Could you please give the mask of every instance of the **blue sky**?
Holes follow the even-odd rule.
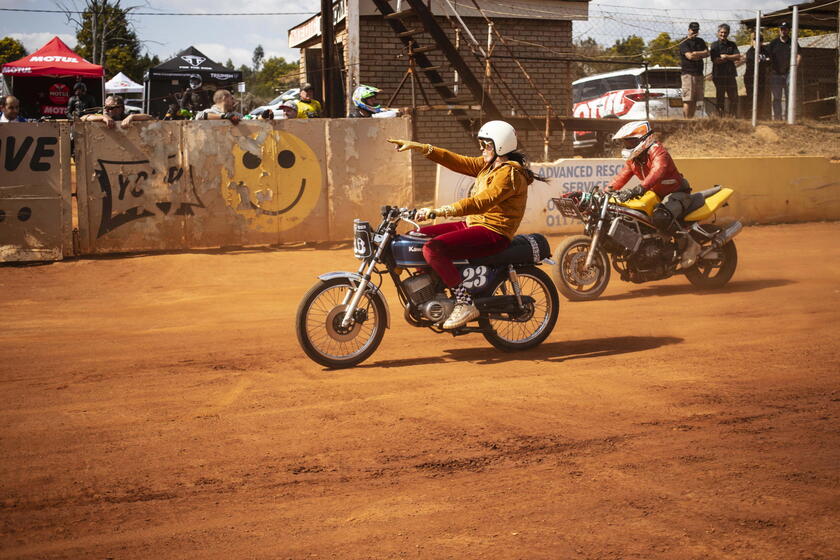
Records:
[[[211,58],[223,63],[230,57],[236,65],[249,64],[255,45],[262,44],[267,56],[283,56],[288,60],[297,58],[297,51],[288,47],[287,33],[289,28],[305,20],[320,9],[320,0],[250,0],[246,3],[217,0],[181,0],[165,3],[158,0],[137,1],[123,0],[123,6],[139,5],[138,12],[172,12],[209,13],[216,12],[296,12],[301,14],[270,16],[137,16],[133,19],[138,36],[147,50],[164,60],[192,44]],[[690,0],[603,0],[590,3],[591,21],[574,23],[574,36],[591,36],[608,45],[617,38],[633,33],[649,38],[661,30],[676,35],[684,31],[687,22],[693,20],[701,21],[701,35],[711,41],[716,23],[724,21],[735,23],[739,18],[752,16],[757,8],[767,11],[785,8],[788,3],[771,0],[741,0],[737,3],[724,0],[708,0],[701,3]],[[0,12],[0,37],[11,36],[21,40],[31,53],[56,34],[72,47],[75,43],[75,28],[63,14]],[[53,0],[0,0],[0,8],[15,8],[55,10],[59,7]],[[73,6],[72,0],[62,1],[65,6]]]

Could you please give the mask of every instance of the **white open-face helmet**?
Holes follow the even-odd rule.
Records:
[[[487,122],[482,126],[477,135],[478,139],[488,140],[492,140],[495,148],[496,155],[503,156],[515,150],[518,144],[515,129],[509,124],[503,121],[496,120]]]
[[[624,145],[622,152],[622,156],[628,160],[635,158],[652,144],[653,140],[652,135],[653,129],[648,121],[631,121],[620,128],[613,137],[613,141],[622,141]]]

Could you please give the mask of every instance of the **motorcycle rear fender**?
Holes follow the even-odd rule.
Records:
[[[326,281],[337,278],[345,278],[353,281],[354,284],[358,285],[362,280],[362,276],[357,273],[345,271],[337,271],[333,272],[327,273],[318,276],[319,280]],[[373,292],[373,294],[381,300],[386,311],[385,322],[386,328],[390,328],[390,310],[386,299],[379,288],[379,287],[372,283],[368,283],[367,290]]]
[[[683,221],[690,222],[697,222],[708,218],[718,210],[728,199],[734,193],[733,189],[727,188],[721,188],[719,192],[705,199],[704,205],[683,217]]]

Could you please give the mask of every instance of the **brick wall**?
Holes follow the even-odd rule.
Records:
[[[520,62],[550,104],[556,116],[571,115],[571,77],[568,63],[525,60],[524,57],[554,56],[571,51],[572,21],[496,18],[494,23],[499,32],[507,39],[513,55],[521,58]],[[382,88],[381,103],[385,103],[395,91],[408,66],[402,43],[385,20],[377,16],[362,16],[360,20],[360,82]],[[545,115],[545,104],[513,60],[501,58],[493,60],[496,70],[489,81],[485,80],[484,63],[469,52],[462,32],[461,54],[477,78],[489,92],[490,97],[503,115],[525,116],[512,98],[512,94],[529,115]],[[467,134],[462,125],[445,111],[417,111],[415,115],[415,138],[464,154],[479,155],[475,135],[481,123],[478,112],[469,112],[474,118],[472,134]],[[418,203],[431,201],[434,193],[435,165],[422,157],[415,157],[415,193]],[[518,130],[520,146],[532,161],[541,161],[543,157],[544,124],[540,123],[530,129]],[[552,131],[549,146],[549,160],[571,154],[571,138],[560,131]],[[465,18],[465,22],[484,49],[487,41],[487,25],[480,18]],[[442,66],[441,73],[444,81],[453,81],[453,73],[443,55],[439,51],[426,53],[433,64]],[[409,79],[393,102],[393,106],[411,107],[411,85]],[[432,105],[444,103],[423,73],[419,72],[419,77]],[[437,22],[455,44],[455,32],[448,20],[440,17]],[[494,56],[507,56],[511,53],[494,38]],[[421,34],[415,37],[422,46],[434,44],[429,35]],[[415,90],[417,105],[426,104],[418,86]],[[403,21],[408,28],[422,27],[416,20],[407,19]],[[546,49],[528,44],[518,43],[513,40],[544,45]],[[461,85],[462,96],[471,99],[466,88]],[[513,93],[507,91],[499,74]]]

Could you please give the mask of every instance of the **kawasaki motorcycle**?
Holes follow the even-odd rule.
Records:
[[[572,192],[552,200],[563,216],[580,219],[585,225],[584,234],[566,238],[555,251],[554,260],[558,262],[553,274],[559,291],[570,301],[584,301],[597,299],[607,286],[611,273],[611,264],[622,280],[639,283],[664,279],[677,274],[684,274],[692,284],[702,289],[721,288],[732,278],[737,265],[737,252],[733,239],[743,228],[738,220],[724,228],[712,223],[700,223],[715,214],[733,193],[732,189],[716,186],[707,190],[691,194],[687,210],[669,234],[660,233],[652,222],[652,212],[661,199],[653,191],[646,191],[641,197],[622,202],[604,191]]]
[[[412,326],[428,328],[437,333],[449,333],[455,336],[479,332],[494,346],[503,350],[524,350],[540,345],[552,331],[558,316],[559,298],[551,277],[535,265],[550,261],[550,249],[546,239],[538,234],[516,236],[508,248],[498,254],[455,263],[481,314],[476,321],[454,330],[443,330],[442,325],[455,306],[455,300],[446,293],[444,284],[424,259],[422,247],[431,238],[413,231],[403,235],[397,233],[397,226],[403,221],[419,229],[414,220],[416,211],[384,205],[380,225],[374,230],[369,223],[358,219],[354,221],[354,254],[361,262],[357,272],[333,272],[321,275],[318,282],[306,293],[297,310],[296,333],[302,349],[313,361],[330,368],[342,368],[357,365],[374,353],[391,323],[389,308],[380,286],[385,275],[393,282],[407,321]]]

